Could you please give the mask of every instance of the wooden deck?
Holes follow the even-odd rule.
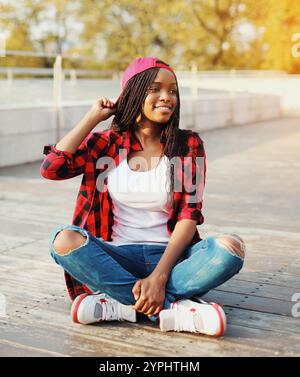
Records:
[[[300,356],[300,318],[292,317],[293,295],[300,292],[300,202],[299,198],[300,120],[295,118],[286,118],[262,123],[207,132],[201,135],[205,142],[208,158],[208,172],[204,206],[205,224],[199,228],[202,236],[215,235],[225,232],[235,232],[244,238],[247,246],[247,254],[244,268],[236,277],[206,295],[204,299],[216,301],[223,305],[228,318],[228,328],[225,336],[219,339],[187,333],[163,333],[146,318],[135,324],[111,322],[92,326],[85,326],[72,323],[69,315],[70,303],[65,290],[62,271],[49,257],[49,233],[59,224],[70,223],[80,178],[59,182],[48,181],[40,177],[37,164],[0,170],[0,279],[0,296],[6,300],[6,316],[0,317],[0,356],[275,356]]]

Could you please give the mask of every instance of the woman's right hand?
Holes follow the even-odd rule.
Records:
[[[116,112],[116,106],[114,102],[110,100],[109,100],[105,97],[100,97],[93,105],[89,111],[88,114],[90,118],[96,124],[107,119]]]

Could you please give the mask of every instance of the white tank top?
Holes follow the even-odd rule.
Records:
[[[125,157],[117,167],[109,172],[107,182],[107,188],[113,203],[114,224],[112,231],[112,240],[111,244],[117,245],[137,243],[158,244],[167,244],[170,237],[167,230],[168,208],[169,203],[167,193],[169,190],[167,183],[167,171],[169,160],[167,156],[163,156],[156,167],[151,170],[140,172],[131,170]]]

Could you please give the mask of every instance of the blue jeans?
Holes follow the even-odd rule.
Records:
[[[74,225],[62,225],[54,230],[51,235],[51,256],[59,265],[78,281],[85,285],[93,292],[102,291],[122,303],[128,305],[134,305],[135,301],[132,291],[134,284],[140,279],[147,277],[156,267],[166,247],[165,245],[141,244],[133,244],[116,246],[94,236],[86,230]],[[209,237],[187,248],[172,270],[167,283],[164,308],[169,308],[171,303],[180,299],[195,296],[202,296],[210,290],[222,284],[240,271],[243,265],[243,259],[232,253],[226,248],[216,243],[216,237]],[[75,230],[87,237],[84,244],[65,255],[60,255],[53,250],[53,242],[58,232],[64,229]]]

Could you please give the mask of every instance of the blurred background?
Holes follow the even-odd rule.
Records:
[[[100,0],[0,0],[0,168],[35,161],[42,159],[42,145],[56,142],[71,128],[76,124],[92,103],[101,95],[115,100],[121,91],[120,81],[122,70],[137,56],[156,56],[170,64],[177,72],[182,102],[181,117],[181,128],[188,128],[200,131],[276,118],[283,115],[299,113],[300,63],[300,0],[170,0],[166,2],[149,0]],[[109,120],[98,127],[107,127]]]

